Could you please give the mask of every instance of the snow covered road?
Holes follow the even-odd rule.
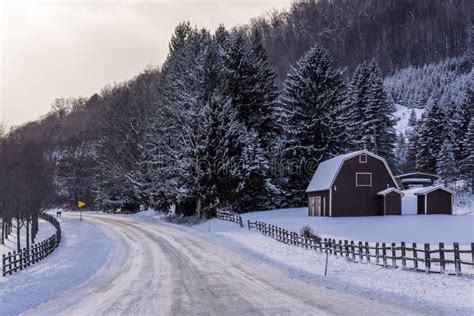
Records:
[[[336,288],[291,278],[267,265],[250,261],[244,256],[219,247],[187,230],[156,222],[145,221],[130,217],[122,217],[106,215],[86,215],[86,221],[96,224],[104,230],[104,235],[110,236],[114,235],[113,251],[106,264],[95,276],[79,286],[25,313],[32,315],[58,314],[69,315],[189,315],[252,315],[285,314],[311,315],[320,314],[416,314],[435,312],[409,305],[350,293],[348,289]]]

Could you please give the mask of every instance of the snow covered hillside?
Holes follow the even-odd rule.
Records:
[[[395,104],[396,110],[393,115],[397,121],[396,126],[395,124],[395,129],[397,133],[398,134],[403,133],[404,135],[408,128],[408,123],[410,115],[412,109],[409,108],[400,104]],[[421,116],[425,110],[423,109],[414,109],[415,111],[417,121],[418,120],[422,117]]]

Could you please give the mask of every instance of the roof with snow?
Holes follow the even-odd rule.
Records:
[[[405,178],[400,180],[401,183],[432,183],[432,181],[431,179],[423,178]]]
[[[418,195],[425,195],[436,190],[440,189],[452,194],[455,194],[455,191],[452,190],[441,185],[438,185],[434,186],[429,186],[421,188],[418,188],[418,190],[414,191],[413,194]]]
[[[383,161],[393,179],[393,176],[388,165],[385,160],[381,157],[366,150],[362,150],[336,156],[320,163],[310,183],[307,188],[306,192],[312,192],[316,191],[329,190],[337,175],[344,161],[359,155],[360,154],[366,154],[375,158]],[[394,180],[395,185],[399,186],[395,180]]]
[[[395,192],[399,194],[404,195],[403,192],[396,188],[391,187],[389,188],[388,188],[377,193],[377,195],[381,195],[383,196],[389,194],[387,193]]]
[[[397,174],[396,178],[406,178],[408,177],[413,178],[426,177],[436,179],[440,178],[438,177],[440,176],[432,174],[420,172],[411,172],[413,173],[409,173],[398,175]]]

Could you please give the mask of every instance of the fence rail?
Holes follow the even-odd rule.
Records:
[[[216,214],[218,219],[229,221],[239,224],[242,228],[243,226],[243,224],[241,215],[237,213],[230,211],[218,210]]]
[[[55,227],[56,231],[55,233],[47,239],[28,248],[26,247],[17,252],[17,251],[10,252],[2,255],[2,272],[3,276],[25,269],[31,265],[36,263],[45,258],[55,250],[59,245],[61,241],[61,229],[59,221],[51,215],[42,212],[39,217],[48,222]]]
[[[452,248],[445,247],[445,243],[440,243],[434,248],[430,243],[425,243],[421,247],[415,243],[408,245],[403,241],[399,244],[393,243],[381,243],[357,242],[346,240],[338,240],[327,238],[308,238],[282,228],[259,221],[254,222],[248,221],[248,230],[255,229],[260,233],[277,240],[286,244],[298,246],[311,250],[315,250],[340,257],[344,257],[351,262],[368,263],[376,264],[385,268],[409,270],[428,273],[437,273],[455,275],[473,275],[474,257],[474,243],[471,244],[469,249],[461,249],[459,243],[453,243]],[[462,270],[471,270],[463,273]]]

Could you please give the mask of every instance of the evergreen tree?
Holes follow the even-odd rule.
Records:
[[[303,204],[305,200],[304,191],[314,170],[307,168],[314,162],[318,163],[342,152],[345,148],[346,138],[343,132],[341,113],[345,96],[345,88],[341,74],[333,69],[332,59],[326,51],[319,47],[312,47],[290,72],[285,83],[284,90],[281,100],[280,119],[285,139],[284,160],[295,165],[289,171],[286,189],[289,194],[289,203],[293,205]]]
[[[463,101],[456,104],[452,107],[453,112],[450,116],[450,124],[452,132],[453,144],[453,150],[456,161],[459,162],[459,171],[463,172],[461,165],[464,160],[469,156],[469,148],[471,144],[466,136],[468,134],[469,124],[471,120],[474,115],[474,91],[472,88],[463,99]]]
[[[408,122],[408,127],[413,128],[416,126],[417,121],[415,109],[413,108],[410,113],[409,119]]]
[[[446,137],[445,125],[446,125],[446,111],[441,107],[437,101],[434,101],[427,111],[421,124],[421,125],[418,137],[418,147],[416,155],[416,168],[421,171],[435,173],[437,168],[436,158],[441,149],[443,143]]]
[[[407,142],[406,163],[405,165],[406,171],[413,171],[417,170],[417,155],[419,144],[419,131],[423,121],[423,115],[421,119],[422,120],[419,120],[412,130],[408,132]]]
[[[407,154],[408,146],[405,140],[405,136],[401,133],[400,133],[397,138],[396,151],[396,162],[395,166],[398,171],[401,171],[406,170],[407,160]]]
[[[395,123],[393,117],[394,107],[384,90],[383,83],[378,66],[373,62],[368,65],[363,64],[358,66],[349,85],[348,97],[346,103],[346,116],[345,120],[350,140],[350,147],[357,150],[366,148],[386,158],[388,161],[393,162],[395,143],[397,139],[394,128]]]
[[[452,143],[450,139],[446,138],[442,146],[437,158],[437,165],[436,169],[437,173],[441,178],[445,186],[448,186],[455,178],[457,173],[456,166],[456,162]]]
[[[261,42],[260,32],[254,31],[249,38],[242,31],[234,31],[227,35],[223,28],[217,30],[216,39],[220,45],[223,52],[224,80],[223,94],[229,99],[231,105],[236,111],[238,121],[245,126],[248,133],[256,133],[254,142],[251,146],[254,153],[259,153],[260,165],[269,166],[270,155],[268,150],[275,138],[275,129],[273,125],[275,102],[277,94],[277,88],[275,84],[275,73],[268,63],[266,53]],[[263,172],[267,167],[258,172],[251,172],[246,174],[245,185],[241,185],[241,195],[253,196],[254,203],[247,203],[241,207],[247,209],[263,209],[268,207],[271,199],[269,187],[270,175]]]
[[[393,162],[395,142],[396,142],[396,136],[394,128],[395,122],[393,118],[393,114],[395,110],[393,104],[390,103],[385,92],[379,68],[375,62],[371,62],[366,70],[369,74],[367,96],[368,94],[368,102],[365,111],[365,118],[362,124],[364,129],[363,142],[367,149],[383,157],[389,162]]]
[[[364,133],[365,131],[362,125],[365,119],[365,111],[368,105],[369,73],[365,63],[358,66],[355,71],[349,84],[346,105],[347,111],[345,119],[346,123],[347,133],[349,137],[349,145],[350,149],[357,150],[364,149]]]
[[[473,193],[474,187],[474,116],[470,121],[467,134],[465,136],[465,140],[468,145],[466,148],[466,153],[467,153],[466,157],[460,163],[460,170],[463,179],[467,181],[471,189],[471,193]]]

